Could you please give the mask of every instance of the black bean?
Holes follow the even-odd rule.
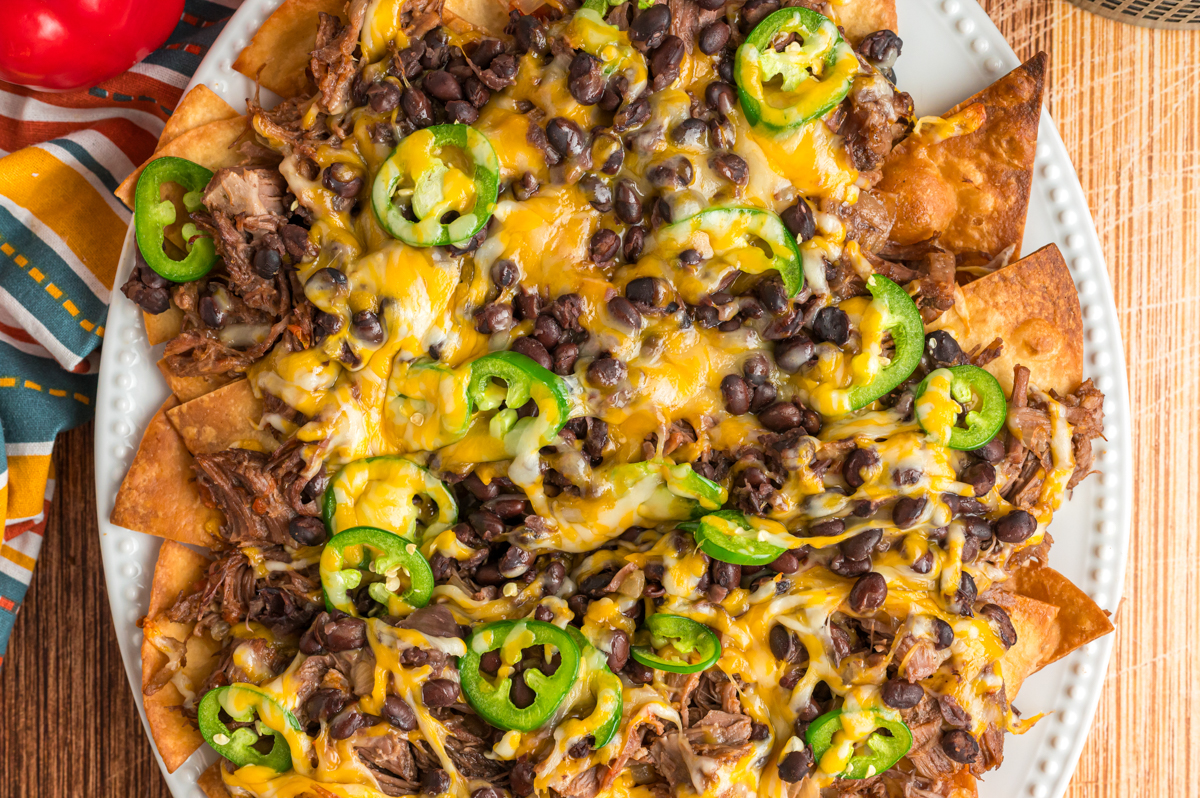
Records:
[[[434,121],[432,106],[426,94],[420,89],[411,86],[404,89],[401,99],[401,104],[408,120],[417,128],[423,128],[432,125]]]
[[[775,344],[774,355],[777,366],[783,371],[789,373],[796,373],[814,356],[815,350],[813,343],[806,335],[802,334],[783,340]]]
[[[506,53],[501,53],[493,59],[488,69],[483,73],[482,77],[494,90],[499,90],[513,83],[518,70],[518,62],[513,55]],[[492,80],[488,80],[490,74]]]
[[[867,559],[875,547],[882,539],[882,529],[872,528],[866,530],[843,541],[839,545],[840,550],[847,558],[855,560]]]
[[[619,172],[623,164],[624,158],[624,150],[618,139],[615,145],[604,160],[600,170],[606,175],[613,176]]]
[[[882,690],[882,700],[887,706],[897,709],[910,709],[918,705],[924,696],[924,690],[921,685],[897,678],[893,678],[884,683]]]
[[[767,16],[780,8],[780,0],[750,0],[740,9],[739,28],[743,34],[749,34],[757,24]]]
[[[504,51],[504,45],[498,38],[489,38],[481,39],[470,56],[472,62],[482,69],[488,68],[494,58]]]
[[[518,52],[522,53],[529,52],[540,54],[546,52],[549,46],[545,29],[537,17],[530,15],[522,15],[516,20],[514,34]]]
[[[329,620],[325,622],[321,631],[324,642],[324,648],[334,653],[359,649],[366,645],[366,623],[361,619],[339,613],[337,619],[331,616]]]
[[[464,87],[466,100],[472,104],[475,108],[480,108],[487,103],[490,98],[490,91],[481,81],[473,76],[466,79],[463,85]]]
[[[769,636],[769,646],[776,659],[783,661],[793,661],[799,657],[800,643],[794,634],[783,625],[774,625],[770,631]]]
[[[540,190],[540,185],[534,175],[529,172],[525,172],[521,176],[512,186],[514,197],[519,200],[524,201],[535,195]]]
[[[599,61],[587,53],[581,51],[576,53],[572,60],[569,68],[568,85],[569,92],[576,101],[585,106],[591,106],[597,104],[601,99],[605,91],[605,85]]]
[[[845,530],[845,522],[839,518],[827,518],[812,524],[810,526],[805,534],[810,537],[831,537],[843,534]]]
[[[850,325],[849,318],[846,312],[836,307],[830,306],[819,309],[813,321],[813,329],[814,337],[819,341],[829,342],[839,346],[844,345],[850,338]]]
[[[954,632],[950,624],[943,620],[937,617],[932,618],[933,632],[933,638],[936,648],[940,650],[944,650],[952,645],[954,638]]]
[[[455,100],[446,104],[446,109],[448,120],[452,123],[466,124],[468,125],[473,123],[478,119],[479,111],[468,102],[460,100]]]
[[[519,269],[513,261],[506,259],[502,259],[495,262],[490,269],[490,276],[492,281],[497,287],[502,289],[510,287],[515,284],[519,276]]]
[[[442,795],[449,791],[451,783],[450,777],[445,770],[436,767],[436,769],[425,771],[422,776],[421,785],[421,793],[434,796]]]
[[[600,264],[610,263],[616,256],[621,246],[621,242],[617,233],[610,229],[601,228],[592,235],[589,245],[589,255],[593,262]]]
[[[1026,540],[1036,532],[1037,526],[1037,521],[1031,514],[1023,510],[1014,510],[994,523],[995,536],[1002,542],[1013,544],[1020,543]]]
[[[610,669],[614,672],[619,672],[625,667],[629,659],[630,641],[629,635],[625,631],[618,630],[613,633],[609,648],[609,653],[607,659],[607,663]]]
[[[589,173],[580,178],[579,185],[593,208],[602,213],[610,211],[613,206],[612,190],[606,182],[594,174]]]
[[[702,257],[698,250],[692,248],[688,248],[679,253],[678,257],[681,263],[686,266],[698,266],[702,260]],[[726,303],[718,303],[714,302],[714,304],[728,304]]]
[[[622,179],[617,182],[615,201],[615,213],[621,221],[631,225],[640,223],[644,217],[643,203],[632,180]]]
[[[475,531],[487,541],[493,540],[505,531],[505,524],[499,516],[489,510],[482,509],[468,515],[468,522]]]
[[[504,494],[486,502],[483,507],[497,516],[510,522],[520,520],[532,513],[532,508],[529,502],[522,494]]]
[[[861,576],[870,571],[871,563],[869,559],[856,560],[848,558],[839,550],[830,561],[828,566],[830,571],[840,576],[849,578]]]
[[[964,531],[968,537],[972,537],[980,542],[990,540],[993,535],[992,526],[986,519],[976,516],[967,516],[962,519]]]
[[[886,579],[878,572],[869,572],[861,577],[856,581],[849,594],[849,605],[851,610],[857,613],[864,613],[878,609],[884,604],[888,592]]]
[[[618,359],[610,357],[601,357],[592,361],[587,368],[587,376],[589,381],[601,387],[613,387],[625,378],[627,371],[626,364]]]
[[[704,121],[695,117],[689,117],[671,130],[671,138],[674,143],[682,146],[695,147],[702,145],[708,126]]]
[[[998,605],[989,602],[980,608],[979,614],[991,621],[999,638],[1006,649],[1010,648],[1015,645],[1018,639],[1017,633],[1006,610]]]
[[[482,502],[496,497],[499,493],[500,488],[498,482],[494,480],[488,483],[484,483],[477,473],[473,471],[461,482],[473,496],[473,497]]]
[[[975,497],[980,497],[989,493],[996,484],[996,468],[987,462],[978,462],[967,467],[959,477],[959,480],[972,486]]]
[[[649,57],[649,65],[652,76],[651,89],[657,91],[671,85],[679,76],[681,63],[686,49],[683,41],[678,36],[668,35],[663,39],[662,43],[651,51]]]
[[[640,43],[647,50],[653,49],[661,44],[666,36],[672,20],[671,12],[665,3],[652,6],[638,14],[631,23],[629,29],[629,34],[632,41]]]
[[[457,701],[459,694],[459,687],[457,683],[448,679],[434,679],[426,682],[422,685],[422,700],[426,707],[434,708],[450,706]]]
[[[740,156],[729,153],[719,153],[709,160],[710,166],[729,182],[740,187],[747,185],[749,176],[749,169],[747,163]]]
[[[944,366],[961,365],[967,363],[967,358],[956,340],[948,331],[938,330],[927,334],[925,341],[925,348],[930,357],[937,365]]]
[[[501,575],[508,579],[512,579],[521,576],[526,573],[534,561],[535,557],[532,552],[511,544],[499,562],[499,567]]]
[[[475,329],[479,332],[485,334],[491,334],[508,330],[513,326],[514,321],[511,307],[503,303],[493,303],[485,306],[475,313],[476,321]]]
[[[782,220],[789,231],[798,241],[802,243],[814,237],[816,233],[815,220],[812,211],[807,202],[801,199],[794,205],[786,209],[781,215]]]
[[[445,103],[457,100],[463,100],[465,96],[460,83],[454,76],[441,70],[426,73],[423,79],[423,89],[437,99]]]
[[[798,782],[807,777],[814,765],[812,753],[808,747],[788,752],[778,763],[779,778],[783,781],[789,783]]]
[[[791,574],[799,570],[801,563],[801,554],[799,550],[789,550],[768,564],[768,568],[776,573]]]
[[[920,556],[916,558],[910,566],[915,573],[922,574],[926,574],[931,573],[935,558],[932,551],[927,551]]]
[[[414,731],[418,725],[416,716],[414,711],[407,702],[397,696],[390,695],[385,699],[382,709],[382,716],[390,724],[404,731]]]
[[[318,518],[311,516],[298,516],[290,521],[288,527],[289,534],[300,546],[314,546],[324,544],[328,537],[328,531],[324,523]]]
[[[790,307],[786,291],[781,279],[778,275],[773,274],[757,283],[755,292],[758,299],[767,311],[777,316],[789,311]]]
[[[781,401],[770,405],[759,413],[759,419],[763,426],[774,432],[785,432],[801,425],[801,413],[794,403]]]
[[[628,104],[619,110],[614,117],[612,130],[617,133],[621,133],[645,124],[651,116],[651,108],[649,102],[644,96]]]
[[[970,454],[992,464],[997,464],[1003,460],[1006,454],[1006,449],[1004,440],[1002,435],[997,435],[987,443],[980,447],[970,451]]]
[[[941,742],[942,749],[951,760],[964,764],[974,763],[978,758],[980,749],[976,740],[967,731],[960,729],[954,729],[943,735]]]
[[[709,108],[727,116],[737,104],[737,96],[733,86],[722,81],[715,81],[708,84],[705,90],[705,101]]]
[[[553,354],[554,362],[553,369],[554,373],[564,377],[573,373],[574,365],[578,358],[579,350],[576,344],[569,342],[563,342],[556,347]]]
[[[757,722],[751,722],[751,731],[749,737],[749,741],[763,741],[769,739],[771,732],[770,727],[765,724]]]
[[[227,320],[227,314],[217,303],[213,296],[204,296],[200,298],[198,305],[198,312],[200,317],[204,324],[213,329],[219,329],[223,327]]]
[[[351,330],[355,337],[368,344],[375,345],[382,343],[385,337],[385,332],[377,314],[367,309],[354,314],[351,323]]]
[[[565,566],[560,562],[557,561],[550,564],[544,573],[543,582],[543,595],[555,595],[561,587],[565,578],[566,573]]]
[[[265,279],[271,279],[277,274],[282,265],[282,260],[280,254],[269,248],[261,248],[254,254],[253,266],[257,275]]]
[[[629,678],[634,684],[643,685],[651,683],[654,677],[654,670],[632,658],[627,661],[624,671]]]
[[[668,289],[664,281],[653,277],[640,277],[629,282],[625,288],[625,296],[635,303],[648,308],[656,308],[665,305],[668,299]],[[626,234],[627,241],[632,230]]]
[[[329,730],[330,737],[336,740],[348,739],[361,729],[368,725],[367,718],[357,708],[348,708],[342,712],[330,723]]]
[[[907,529],[917,523],[926,505],[926,500],[924,496],[915,497],[905,496],[897,500],[892,509],[892,519],[894,524],[901,529]]]
[[[544,368],[550,369],[554,363],[548,350],[540,341],[533,337],[522,337],[513,342],[511,347],[512,351],[525,355],[536,362]]]
[[[713,10],[717,10],[721,8],[725,5],[726,0],[695,0],[696,4],[701,8],[712,11]]]
[[[856,489],[862,486],[866,480],[862,473],[863,469],[869,469],[880,461],[879,455],[872,449],[856,448],[849,453],[843,464],[842,472],[847,484]]]
[[[741,577],[741,566],[714,559],[710,566],[710,576],[713,583],[728,590],[732,590],[739,586]]]
[[[748,412],[751,398],[751,389],[740,375],[731,374],[724,377],[721,382],[720,387],[726,410],[733,415],[741,415]]]
[[[586,138],[580,127],[574,121],[561,117],[555,117],[546,124],[546,135],[551,145],[560,153],[568,157],[573,157],[582,153],[586,145]]]
[[[743,373],[746,379],[751,383],[757,385],[763,384],[769,378],[770,372],[770,367],[766,357],[760,353],[754,353],[743,364]]]
[[[721,51],[729,41],[731,34],[730,26],[723,20],[717,20],[701,30],[698,40],[699,49],[706,55],[714,55]]]
[[[814,436],[819,434],[823,426],[821,418],[816,412],[809,408],[800,406],[802,418],[802,425],[808,434]]]
[[[562,328],[550,314],[543,313],[537,316],[532,334],[548,351],[560,342],[564,334]]]
[[[347,163],[336,162],[325,169],[322,176],[322,185],[342,198],[351,199],[357,196],[363,187],[365,182],[362,177],[351,167]]]
[[[636,306],[623,296],[615,296],[607,302],[608,312],[621,324],[632,329],[639,329],[642,325],[642,317]],[[613,232],[612,236],[615,242],[616,236]],[[614,242],[614,251],[616,246]]]
[[[352,701],[352,696],[342,690],[334,688],[325,688],[315,690],[304,703],[304,714],[310,723],[327,722],[340,713]]]
[[[883,29],[870,33],[860,41],[856,49],[866,60],[879,69],[888,69],[893,67],[902,50],[902,41],[898,35],[890,30]]]

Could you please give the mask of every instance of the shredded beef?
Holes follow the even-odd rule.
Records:
[[[348,10],[349,22],[344,27],[338,18],[320,11],[315,47],[310,60],[310,70],[317,88],[321,95],[318,106],[324,112],[330,114],[341,114],[351,107],[352,86],[357,70],[357,64],[353,56],[364,21],[368,0],[351,0]]]
[[[897,91],[885,77],[873,72],[856,79],[843,106],[845,114],[836,132],[845,137],[845,144],[853,165],[858,171],[867,172],[879,167],[896,142],[905,136],[912,126],[913,102],[907,93]]]
[[[210,454],[196,454],[194,466],[202,496],[208,506],[221,510],[226,517],[221,533],[227,541],[237,544],[269,542],[282,545],[295,543],[288,531],[289,522],[298,515],[319,515],[316,499],[306,502],[303,498],[304,487],[313,476],[301,453],[300,442],[293,440],[272,455],[245,449],[233,448]],[[319,469],[320,462],[314,461]]]
[[[419,788],[419,774],[410,744],[399,733],[391,732],[385,734],[360,737],[363,742],[355,742],[355,753],[370,769],[380,790],[388,796],[412,795],[417,793]]]

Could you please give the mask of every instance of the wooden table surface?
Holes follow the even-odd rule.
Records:
[[[1044,49],[1052,56],[1048,104],[1079,172],[1103,244],[1125,343],[1134,416],[1135,485],[1134,526],[1124,601],[1117,615],[1117,641],[1100,708],[1068,795],[1074,798],[1195,795],[1200,789],[1200,623],[1190,614],[1200,609],[1200,249],[1200,34],[1154,31],[1122,25],[1083,12],[1059,0],[991,0],[984,4],[1021,57]],[[92,430],[90,425],[62,436],[54,452],[59,485],[32,588],[19,616],[0,678],[0,793],[40,798],[99,796],[169,798],[142,728],[121,665],[108,607],[95,523]]]

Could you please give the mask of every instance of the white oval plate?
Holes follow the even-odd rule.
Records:
[[[1063,251],[1078,288],[1084,317],[1085,371],[1105,394],[1106,441],[1097,443],[1096,470],[1054,519],[1052,563],[1104,608],[1115,612],[1120,598],[1126,562],[1132,497],[1130,420],[1123,351],[1112,291],[1089,210],[1072,165],[1050,117],[1043,112],[1023,253],[1053,242]],[[113,501],[145,427],[169,392],[155,365],[162,349],[148,347],[140,312],[121,292],[114,290],[101,366],[95,435],[96,490],[103,558],[112,612],[125,667],[141,714],[140,631],[135,623],[146,609],[160,540],[109,524]],[[1113,643],[1112,635],[1086,646],[1027,681],[1017,703],[1027,715],[1044,712],[1048,715],[1025,736],[1007,736],[1004,766],[985,777],[980,790],[984,798],[1025,795],[1040,798],[1063,796],[1081,751],[1098,702]],[[899,0],[900,34],[906,44],[897,68],[901,87],[913,94],[919,114],[937,114],[981,89],[1021,63],[975,0]],[[280,0],[246,0],[224,29],[191,82],[203,82],[238,109],[253,92],[253,82],[232,70],[231,63]],[[195,781],[216,755],[204,748],[166,779],[175,798],[204,798]],[[132,267],[132,238],[129,234],[116,279],[120,287]]]

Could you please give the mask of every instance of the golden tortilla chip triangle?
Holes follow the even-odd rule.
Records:
[[[219,511],[205,506],[201,499],[191,467],[193,460],[181,437],[167,418],[167,411],[177,406],[179,402],[172,396],[149,423],[135,457],[116,497],[110,521],[119,526],[170,540],[212,548],[220,544],[219,529],[224,517]]]
[[[239,115],[237,111],[204,84],[197,84],[181,100],[166,123],[160,136],[156,151],[184,133],[208,123],[235,118]]]
[[[456,20],[461,20],[471,27],[499,37],[508,21],[508,4],[500,0],[446,0],[443,6],[442,13],[443,24],[454,28]]]
[[[141,650],[144,705],[151,734],[169,772],[176,771],[204,741],[195,724],[181,711],[185,700],[184,689],[191,693],[211,672],[219,645],[210,639],[191,636],[194,624],[172,622],[163,615],[183,593],[187,593],[203,576],[209,564],[208,558],[182,545],[168,540],[163,543],[155,569],[149,611],[143,626],[145,634]],[[162,671],[171,664],[172,658],[166,651],[181,651],[186,652],[181,667],[168,680]]]
[[[884,29],[897,32],[898,24],[895,0],[845,0],[847,1],[833,6],[835,17],[849,40],[856,44],[868,34]]]
[[[1056,245],[1050,244],[1021,260],[962,287],[962,301],[931,324],[928,329],[944,329],[952,333],[965,352],[988,346],[998,337],[1003,341],[1002,355],[984,366],[1001,384],[1007,394],[1011,395],[1014,366],[1020,364],[1030,369],[1032,384],[1044,390],[1053,389],[1063,395],[1075,390],[1082,381],[1083,353],[1082,315],[1077,292],[1068,268]]]
[[[1049,567],[1042,566],[1020,568],[1013,576],[1015,589],[1022,595],[1058,608],[1056,619],[1059,635],[1056,646],[1047,652],[1040,666],[1044,666],[1064,657],[1085,644],[1112,632],[1115,628],[1107,612],[1101,608],[1081,589],[1060,573]]]
[[[1008,613],[1017,636],[1017,641],[1002,657],[1002,670],[1007,696],[1010,701],[1014,699],[1024,681],[1044,665],[1046,655],[1057,648],[1061,635],[1061,630],[1056,620],[1059,611],[1057,607],[1017,593],[1005,595],[1006,601],[1002,604]]]
[[[225,785],[220,773],[221,761],[214,762],[198,779],[197,784],[208,798],[232,798]]]
[[[165,357],[157,362],[158,367],[168,385],[181,403],[187,403],[216,389],[232,381],[232,378],[225,375],[212,375],[180,376],[176,375],[167,367]]]
[[[299,95],[312,88],[307,71],[311,52],[315,47],[320,11],[347,21],[345,0],[285,0],[265,21],[233,64],[233,68],[285,99]]]
[[[280,445],[268,429],[260,430],[255,427],[263,412],[262,401],[256,397],[248,380],[239,379],[167,411],[168,418],[179,433],[191,454],[210,454],[230,448],[240,448],[271,453]]]
[[[1048,56],[1041,53],[981,92],[947,112],[943,119],[963,111],[953,124],[968,133],[941,135],[916,132],[891,151],[882,168],[883,176],[874,191],[896,214],[890,237],[896,244],[909,245],[937,237],[942,247],[954,254],[985,262],[1013,246],[1014,257],[1019,253],[1026,220]],[[986,116],[980,125],[979,106]]]

